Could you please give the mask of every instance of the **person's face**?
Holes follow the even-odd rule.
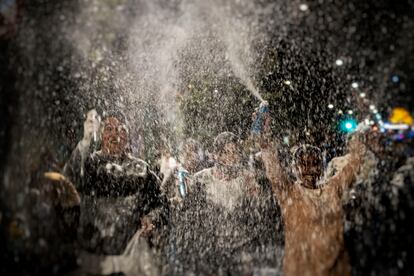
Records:
[[[102,151],[107,154],[112,155],[120,155],[125,153],[128,141],[127,138],[127,132],[125,128],[119,121],[119,120],[113,117],[110,117],[105,120],[104,125],[102,136]]]
[[[242,158],[241,153],[237,145],[233,143],[229,143],[224,146],[224,147],[222,151],[217,157],[217,161],[222,164],[226,166],[232,166],[236,165],[240,163]]]
[[[315,187],[317,182],[322,174],[323,169],[321,159],[322,158],[318,153],[305,152],[299,156],[297,166],[296,168],[298,172],[298,176],[304,185],[308,187]]]

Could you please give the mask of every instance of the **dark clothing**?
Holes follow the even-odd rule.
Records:
[[[79,188],[81,196],[80,241],[83,248],[92,253],[117,255],[122,253],[130,239],[139,228],[142,216],[149,216],[155,225],[159,227],[164,224],[161,217],[163,202],[160,191],[158,178],[148,169],[148,165],[144,161],[128,156],[118,158],[106,156],[98,152],[85,159],[85,176]]]
[[[258,195],[242,194],[231,208],[227,209],[209,198],[208,187],[211,183],[196,180],[195,185],[190,190],[182,205],[172,212],[170,237],[167,255],[169,263],[169,274],[184,275],[194,273],[198,275],[233,274],[251,274],[258,270],[263,272],[264,270],[277,272],[280,265],[283,237],[281,229],[280,213],[270,189],[262,189]]]

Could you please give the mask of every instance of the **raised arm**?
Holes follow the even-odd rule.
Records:
[[[284,170],[281,165],[278,154],[277,145],[270,142],[271,138],[270,117],[268,112],[262,114],[263,118],[263,127],[261,131],[257,132],[252,132],[252,139],[256,140],[255,142],[259,143],[261,150],[261,159],[262,159],[266,174],[271,183],[273,192],[280,198],[281,196],[285,194],[286,188],[287,188],[288,178]],[[254,112],[252,118],[255,123],[256,120],[257,112]],[[263,102],[262,104],[267,104],[267,102]]]
[[[349,188],[354,182],[356,176],[362,164],[363,157],[366,151],[365,145],[361,142],[362,134],[358,133],[352,137],[348,144],[348,148],[349,152],[348,154],[344,156],[342,162],[344,163],[342,167],[338,170],[332,178],[333,183],[334,183],[343,191]]]
[[[277,195],[285,191],[288,180],[286,173],[282,167],[279,159],[277,147],[273,146],[269,143],[265,144],[262,143],[262,150],[261,155],[263,163],[265,168],[266,174],[270,181],[274,192]]]
[[[91,143],[94,142],[96,143],[99,138],[97,133],[98,133],[100,125],[100,119],[95,109],[91,109],[86,115],[86,119],[84,122],[84,130],[83,137],[71,154],[70,158],[63,168],[63,173],[76,187],[80,187],[80,180],[84,175],[84,164],[87,157],[91,152]]]

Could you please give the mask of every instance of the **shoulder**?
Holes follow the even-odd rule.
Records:
[[[133,174],[138,174],[144,176],[157,182],[161,182],[158,176],[150,169],[150,165],[145,161],[141,159],[128,154],[126,159],[127,165],[132,171]]]
[[[193,178],[195,179],[193,180],[200,180],[208,178],[212,176],[213,174],[213,169],[211,168],[206,168],[208,169],[204,169],[194,174]]]
[[[211,180],[213,176],[213,169],[211,168],[206,168],[208,169],[204,169],[196,173],[190,178],[189,185],[190,190],[199,189],[203,189],[204,186],[205,188],[205,184],[211,182]]]
[[[128,155],[127,154],[128,158],[136,162],[144,165],[148,167],[150,166],[145,160],[135,157],[129,154]]]
[[[105,159],[105,156],[102,151],[98,150],[100,151],[95,151],[91,153],[88,155],[88,159],[94,160],[98,160]]]
[[[333,158],[329,163],[327,169],[327,176],[330,177],[334,176],[334,175],[343,170],[343,169],[348,163],[351,156],[350,154],[346,154],[346,155],[338,157]]]
[[[129,154],[126,157],[125,162],[131,164],[133,164],[135,168],[142,170],[149,170],[150,167],[148,163],[145,161],[139,158],[133,156]]]

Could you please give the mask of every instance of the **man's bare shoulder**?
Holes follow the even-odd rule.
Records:
[[[350,154],[346,154],[346,155],[333,158],[329,163],[327,169],[327,174],[326,174],[328,178],[335,176],[338,172],[342,171],[342,170],[350,161],[351,156]]]

